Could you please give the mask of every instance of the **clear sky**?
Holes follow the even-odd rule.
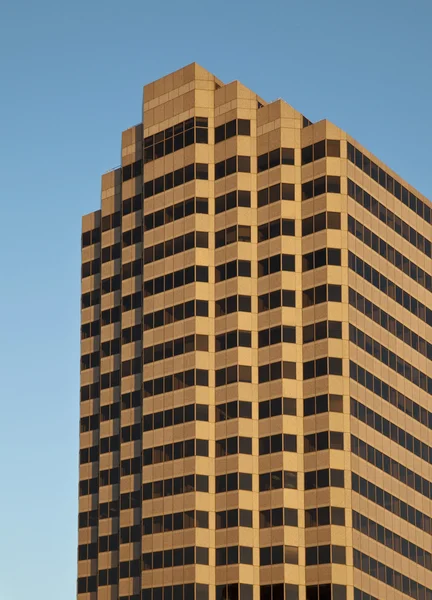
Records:
[[[276,0],[264,2],[255,0],[164,0],[75,0],[71,2],[48,0],[3,0],[0,13],[0,134],[1,218],[0,371],[2,383],[0,429],[0,600],[75,600],[76,565],[79,390],[80,233],[81,215],[99,208],[101,174],[120,163],[121,131],[141,121],[142,86],[195,60],[225,82],[238,79],[268,101],[281,97],[313,121],[328,118],[353,136],[426,195],[431,198],[432,78],[431,0]]]

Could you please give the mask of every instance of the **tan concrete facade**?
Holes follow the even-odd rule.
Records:
[[[194,63],[144,87],[142,123],[122,133],[121,167],[102,176],[101,209],[82,218],[81,393],[78,600],[335,600],[432,599],[432,413],[429,406],[432,393],[431,203],[328,120],[313,124],[281,99],[269,104],[237,81],[226,85]]]

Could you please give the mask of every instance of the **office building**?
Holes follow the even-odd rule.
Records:
[[[78,600],[432,600],[432,318],[431,203],[341,129],[326,120],[312,123],[283,100],[268,103],[236,80],[227,85],[195,63],[145,86],[142,122],[122,133],[121,166],[103,175],[100,209],[82,218],[81,364]]]

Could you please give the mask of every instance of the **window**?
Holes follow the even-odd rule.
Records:
[[[232,383],[239,382],[252,382],[252,370],[251,366],[243,365],[234,365],[229,367],[217,370],[216,369],[215,376],[215,383],[216,387],[224,385],[228,385]]]
[[[275,434],[275,435],[263,437],[259,438],[259,455],[262,455],[280,452],[282,451],[287,452],[297,452],[297,442],[296,435],[288,434]]]
[[[86,417],[81,417],[80,422],[80,432],[82,433],[90,431],[93,431],[99,428],[99,416],[100,415],[96,414],[95,415],[85,416]]]
[[[87,323],[83,323],[81,326],[81,339],[88,339],[88,338],[96,336],[100,334],[100,324],[99,320],[97,320]]]
[[[257,161],[257,172],[259,173],[272,168],[276,166],[283,165],[294,165],[294,148],[278,148],[262,155],[258,156]]]
[[[260,548],[260,566],[265,566],[270,565],[287,563],[290,564],[298,564],[298,548],[293,546],[272,546],[264,548]]]
[[[95,305],[100,303],[100,294],[99,290],[93,290],[93,291],[85,293],[82,294],[81,299],[81,308],[84,309]]]
[[[238,437],[234,436],[226,439],[218,440],[215,443],[216,454],[214,455],[218,458],[219,457],[231,455],[236,454],[252,454],[252,438],[244,437]]]
[[[135,441],[141,439],[141,428],[140,423],[136,423],[132,425],[128,425],[121,428],[121,439],[122,443],[124,442]],[[105,438],[108,439],[110,438]]]
[[[126,199],[122,201],[122,212],[123,216],[127,215],[142,209],[142,194],[138,194],[133,197]]]
[[[122,312],[126,312],[131,310],[135,310],[137,308],[141,308],[142,304],[142,295],[141,291],[137,291],[132,294],[122,297]]]
[[[92,384],[86,385],[81,387],[80,392],[80,401],[82,402],[87,400],[94,399],[99,397],[99,385],[98,383],[94,383]]]
[[[348,265],[351,270],[371,283],[375,287],[423,321],[432,327],[432,310],[428,308],[401,288],[388,279],[368,264],[349,251],[348,258]]]
[[[146,297],[157,294],[187,285],[196,281],[208,282],[208,267],[204,266],[195,265],[164,275],[160,276],[154,279],[145,281],[144,284],[144,297]]]
[[[294,201],[295,199],[295,187],[294,183],[279,183],[269,187],[259,190],[257,196],[258,208],[281,200]]]
[[[222,161],[215,164],[215,180],[228,176],[237,172],[243,172],[250,173],[250,157],[248,156],[238,155],[240,156],[234,156]]]
[[[339,469],[320,469],[322,470],[305,472],[304,477],[305,490],[324,488],[329,486],[343,488],[344,486],[344,471]]]
[[[208,198],[191,198],[189,199],[178,203],[155,212],[144,215],[143,222],[143,230],[148,231],[153,229],[189,216],[195,214],[208,214]]]
[[[281,236],[295,236],[295,219],[277,219],[273,221],[268,223],[258,226],[258,243]]]
[[[292,272],[295,271],[295,255],[289,254],[278,254],[258,261],[258,277],[266,276],[267,275],[282,271],[288,271]]]
[[[304,436],[304,452],[307,453],[330,449],[343,450],[344,446],[343,432],[333,431],[324,431],[322,432],[309,434]]]
[[[120,384],[120,372],[121,371],[117,370],[110,373],[105,373],[101,374],[101,384],[100,382],[101,389],[107,389],[113,387],[119,386]]]
[[[349,215],[348,218],[348,228],[349,232],[375,251],[397,268],[429,291],[432,289],[432,276],[427,273],[420,267],[411,261],[397,250],[391,246],[384,240],[378,237],[376,234]]]
[[[244,190],[234,190],[224,195],[220,196],[215,199],[215,214],[218,214],[236,207],[251,207],[251,192]]]
[[[340,157],[340,140],[335,140],[328,139],[326,140],[322,140],[312,145],[306,147],[302,149],[301,153],[302,157],[302,165],[308,164],[313,161],[318,160],[326,156],[331,157]]]
[[[86,370],[92,368],[98,367],[100,363],[99,352],[100,351],[96,351],[89,354],[83,355],[81,357],[81,371]]]
[[[124,248],[134,244],[140,243],[142,240],[142,230],[140,226],[133,229],[126,231],[122,232],[122,247]],[[120,258],[120,248],[118,248],[115,258]],[[112,248],[116,248],[115,244]],[[103,249],[102,253],[107,249]]]
[[[431,464],[432,464],[432,447],[412,435],[392,422],[378,414],[353,398],[351,398],[351,415],[369,426],[379,433],[383,435],[397,444]]]
[[[185,548],[179,548],[147,553],[142,554],[142,561],[143,571],[148,570],[194,564],[208,564],[208,548],[198,547],[187,547]]]
[[[124,182],[141,175],[142,173],[142,160],[140,159],[128,165],[122,167],[122,181]]]
[[[202,404],[187,404],[187,405],[148,414],[144,414],[143,419],[143,424],[142,428],[144,432],[185,423],[196,421],[209,421],[208,409],[208,405]]]
[[[191,232],[144,249],[144,264],[148,264],[189,250],[195,248],[208,248],[208,232],[194,231]]]
[[[319,546],[311,547],[306,548],[306,566],[335,563],[340,564],[346,564],[346,554],[345,547],[334,545],[323,545]]]
[[[307,254],[303,255],[302,260],[302,269],[304,273],[312,269],[321,267],[327,265],[341,265],[341,250],[337,248],[323,248]]]
[[[196,351],[208,351],[208,336],[199,334],[193,335],[193,334],[183,338],[179,338],[149,347],[143,349],[143,363],[148,364],[183,354]]]
[[[304,399],[304,417],[327,412],[343,412],[343,396],[336,394],[324,394],[318,396],[310,397]]]
[[[371,390],[377,395],[411,417],[432,430],[432,413],[384,382],[352,361],[350,361],[350,378]]]
[[[122,280],[141,275],[142,271],[142,262],[141,258],[135,260],[128,263],[122,265]],[[107,291],[113,291],[120,288],[120,279],[115,278],[119,276],[115,276],[111,278],[111,284],[110,283],[110,279],[105,280],[106,284],[106,288],[104,290],[104,281],[102,281],[102,293],[107,293]]]
[[[275,508],[267,510],[260,511],[260,528],[265,528],[283,526],[287,526],[298,527],[298,513],[297,509],[287,508],[282,507],[280,508]]]
[[[350,325],[349,330],[350,341],[387,366],[398,373],[418,387],[432,395],[432,379],[412,365],[377,342],[352,325]]]
[[[97,575],[86,577],[79,577],[77,581],[77,590],[78,594],[83,593],[89,593],[97,591]]]
[[[220,493],[234,491],[239,490],[252,491],[252,474],[246,473],[240,473],[235,472],[216,476],[216,493]]]
[[[342,323],[338,321],[322,321],[320,322],[310,324],[303,327],[303,343],[305,344],[327,338],[342,339]]]
[[[142,325],[138,324],[131,327],[126,328],[122,330],[122,343],[125,344],[140,340],[141,338],[141,326]]]
[[[251,262],[244,260],[234,260],[227,263],[222,264],[215,267],[215,283],[236,277],[251,277]]]
[[[296,343],[296,330],[295,326],[284,326],[279,326],[273,327],[269,329],[262,330],[258,332],[258,347],[264,347],[280,343]]]
[[[432,572],[432,554],[376,522],[363,515],[354,510],[352,511],[353,521],[353,528],[359,531],[363,534],[386,546],[396,552]]]
[[[91,527],[99,525],[98,524],[98,511],[96,509],[86,512],[80,512],[79,515],[79,528]]]
[[[102,503],[99,504],[99,518],[104,519],[118,517],[119,515],[119,505],[118,500]]]
[[[258,375],[259,383],[265,383],[271,381],[282,379],[296,379],[296,363],[294,362],[285,361],[279,362],[280,361],[265,365],[260,365],[258,369]]]
[[[216,422],[219,422],[239,418],[252,418],[252,403],[247,401],[231,401],[231,402],[220,404],[216,406]]]
[[[431,210],[429,206],[418,198],[412,193],[395,180],[382,169],[377,166],[370,158],[363,154],[356,148],[348,142],[347,147],[348,160],[354,164],[388,191],[424,220],[430,224],[432,223]]]
[[[235,564],[248,564],[252,565],[253,552],[253,548],[249,547],[239,546],[232,546],[225,548],[216,548],[216,566]]]
[[[251,227],[244,225],[235,225],[233,226],[219,231],[215,233],[215,248],[219,248],[233,243],[240,242],[251,242]]]
[[[194,491],[208,493],[208,476],[206,475],[193,474],[179,477],[146,483],[143,484],[142,489],[143,500],[149,500],[153,498],[169,497],[175,495],[188,493]]]
[[[159,177],[158,178],[144,183],[144,198],[153,196],[193,180],[195,179],[208,180],[208,164],[197,163],[195,164],[191,164]]]
[[[250,136],[250,120],[244,119],[235,119],[217,127],[215,127],[215,144],[235,136],[237,135]]]
[[[82,233],[82,248],[84,248],[94,244],[100,243],[100,228],[95,228],[95,229],[88,231]]]
[[[147,448],[143,450],[143,466],[165,462],[193,456],[208,456],[208,440],[197,439],[193,438],[193,439],[167,444],[153,448]]]
[[[399,235],[429,257],[432,258],[432,246],[431,241],[418,232],[384,205],[370,195],[353,181],[348,178],[348,195],[361,205],[364,208],[378,218]]]
[[[215,337],[215,351],[217,352],[229,349],[236,347],[251,347],[251,331],[246,331],[240,330],[238,331],[233,331],[221,334]]]
[[[124,476],[128,475],[137,474],[141,472],[141,460],[139,456],[131,459],[126,459],[121,461],[121,475]]]
[[[215,301],[215,317],[221,316],[235,312],[251,312],[251,296],[238,295],[240,296],[232,296]]]
[[[120,226],[121,222],[121,215],[120,210],[116,212],[108,215],[103,216],[101,220],[101,226],[102,232],[109,231],[107,230],[113,229]]]
[[[283,306],[291,307],[295,307],[295,290],[276,290],[269,293],[258,296],[258,312],[262,312]]]
[[[326,375],[342,375],[342,359],[340,358],[323,357],[315,360],[305,362],[303,365],[303,379],[306,380]]]
[[[203,300],[192,300],[185,303],[183,303],[151,313],[144,314],[143,321],[143,326],[145,331],[151,329],[160,327],[167,324],[176,322],[196,316],[208,316],[208,302]],[[131,342],[133,338],[128,333],[127,339]],[[129,332],[130,328],[123,330],[122,334],[125,332]],[[125,343],[126,336],[123,335],[123,343]],[[140,339],[140,333],[138,333],[138,339]],[[140,329],[140,325],[136,326]]]
[[[124,377],[141,373],[141,358],[140,356],[122,362],[122,377]]]
[[[197,386],[208,386],[208,371],[200,369],[193,369],[188,371],[177,373],[173,375],[169,375],[152,380],[143,381],[143,393],[144,397],[148,397],[182,389],[196,385]]]
[[[276,489],[297,489],[297,473],[292,471],[274,471],[274,472],[259,474],[259,491],[261,492],[268,491]]]
[[[103,326],[111,324],[120,321],[120,308],[118,305],[117,307],[113,307],[113,308],[102,311],[101,316],[101,325]]]
[[[349,303],[360,312],[364,314],[393,335],[409,345],[415,350],[430,360],[432,360],[432,345],[409,328],[360,294],[356,292],[353,288],[349,288]]]
[[[103,422],[110,420],[119,418],[120,414],[120,407],[118,402],[114,402],[113,404],[108,404],[100,406],[100,421]]]
[[[208,528],[208,512],[204,511],[192,511],[181,512],[156,516],[145,518],[142,521],[142,527],[143,535],[150,535],[159,533],[176,531],[180,530],[189,529],[194,527],[201,528]],[[135,541],[140,541],[141,534],[138,527],[139,538]],[[129,542],[129,540],[124,540],[123,544]]]
[[[287,415],[296,416],[296,398],[274,398],[270,400],[259,401],[259,419],[263,419],[276,416]]]
[[[195,600],[208,600],[209,596],[208,585],[204,584],[200,584],[188,583],[190,584],[149,588],[142,589],[142,595],[135,598],[135,596],[128,596],[124,598],[120,598],[120,600],[162,600],[162,598],[176,600],[191,599],[195,598]]]
[[[384,454],[355,436],[351,434],[351,451],[356,455],[360,457],[405,485],[421,494],[427,498],[432,499],[432,482],[425,479],[405,466],[399,463],[392,458]]]
[[[100,438],[100,454],[104,454],[112,452],[118,451],[120,447],[120,437],[118,434],[107,437]],[[130,426],[125,429],[129,429],[129,433],[135,437],[135,439],[140,439],[140,433],[139,435],[140,427],[138,423],[136,426]],[[106,418],[104,419],[101,418],[101,420],[107,420]],[[136,436],[137,430],[138,432],[138,436]]]
[[[252,511],[244,509],[232,509],[221,511],[216,513],[216,529],[229,528],[241,526],[244,527],[252,527]]]
[[[119,484],[119,476],[120,472],[118,467],[99,471],[99,484],[101,487],[110,485]]]
[[[354,567],[387,585],[417,600],[432,596],[432,589],[426,587],[416,581],[376,560],[363,553],[356,549],[353,549]]]
[[[341,302],[341,286],[333,284],[325,284],[303,291],[303,308],[329,301],[330,302]]]
[[[98,445],[87,448],[81,448],[80,451],[80,464],[86,464],[94,462],[98,460],[99,456],[99,449]]]
[[[131,392],[126,393],[121,395],[121,405],[122,409],[141,407],[141,390],[136,390]]]
[[[302,184],[302,200],[307,200],[316,196],[326,193],[340,193],[340,176],[323,176],[321,177]]]
[[[343,508],[331,506],[322,506],[324,507],[313,508],[305,510],[305,524],[306,528],[321,526],[325,526],[330,524],[344,526],[345,524],[345,509]]]
[[[229,583],[231,584],[226,584],[216,585],[216,600],[227,600],[231,598],[235,598],[237,600],[253,600],[253,586],[248,584]]]
[[[86,277],[98,274],[100,271],[100,260],[101,259],[97,258],[82,264],[81,270],[81,274],[82,278],[86,278]]]
[[[432,535],[432,519],[427,515],[421,512],[392,495],[382,489],[356,474],[352,472],[352,490],[385,509],[406,521],[412,525]]]
[[[114,260],[120,259],[121,255],[121,243],[116,243],[110,246],[107,246],[101,249],[101,259],[102,263],[105,263]],[[137,228],[140,233],[141,228]]]
[[[179,123],[151,136],[144,138],[144,164],[156,159],[170,154],[175,151],[196,143],[208,144],[208,119],[205,117],[193,117]]]

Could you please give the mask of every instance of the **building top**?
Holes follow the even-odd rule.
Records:
[[[138,133],[145,136],[154,134],[165,127],[172,126],[180,113],[193,115],[196,108],[200,106],[200,91],[207,92],[203,98],[208,99],[208,91],[214,91],[214,119],[228,111],[230,103],[244,103],[244,108],[250,108],[255,101],[262,110],[258,112],[258,127],[263,123],[268,124],[279,119],[301,119],[301,128],[311,128],[306,134],[304,130],[302,136],[303,145],[314,143],[316,135],[320,135],[323,129],[338,130],[340,139],[345,139],[355,148],[349,148],[348,159],[359,167],[382,187],[403,201],[403,187],[408,193],[408,206],[410,201],[421,218],[431,206],[431,201],[350,136],[326,119],[313,123],[282,99],[267,102],[240,82],[236,80],[226,84],[210,72],[195,62],[143,86],[143,108],[142,123],[123,132],[123,147],[136,143]]]

